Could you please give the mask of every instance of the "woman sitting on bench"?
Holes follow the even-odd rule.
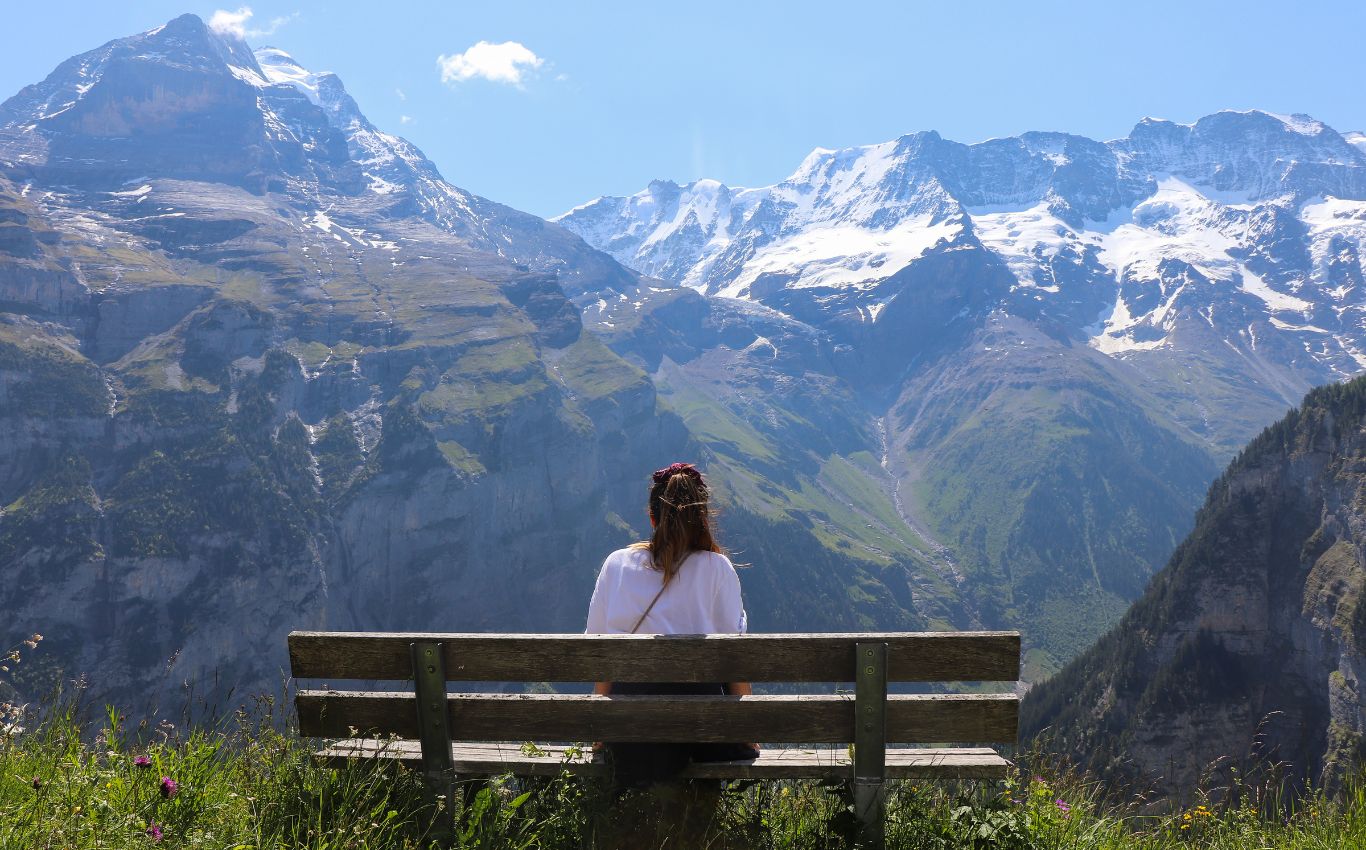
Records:
[[[601,568],[589,609],[586,634],[680,634],[745,633],[746,620],[738,574],[712,534],[708,488],[700,472],[692,464],[677,463],[653,473],[647,509],[653,530],[651,539],[611,553]],[[605,747],[618,788],[638,787],[676,778],[690,761],[724,761],[757,758],[757,744],[699,743],[608,743]],[[752,692],[747,682],[715,683],[626,683],[598,682],[595,694],[656,694],[747,695]]]

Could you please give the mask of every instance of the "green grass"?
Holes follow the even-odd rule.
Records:
[[[6,373],[9,386],[4,405],[9,416],[16,414],[35,419],[62,419],[70,417],[100,417],[105,415],[109,402],[109,395],[100,372],[94,365],[72,349],[64,347],[35,328],[0,322],[0,373]]]
[[[604,848],[835,848],[855,846],[849,796],[844,786],[806,782],[734,783],[718,796],[703,790],[610,798],[600,784],[563,775],[552,779],[495,778],[488,786],[457,787],[449,799],[433,800],[413,771],[372,762],[332,768],[312,761],[310,742],[277,730],[283,721],[270,700],[261,699],[255,709],[205,727],[183,728],[164,721],[132,724],[110,709],[87,720],[69,701],[39,717],[31,712],[11,717],[27,729],[0,731],[0,848],[110,848],[327,848]],[[893,782],[887,804],[888,847],[894,850],[988,850],[1173,850],[1177,848],[1319,850],[1366,846],[1366,785],[1350,785],[1334,798],[1313,791],[1297,799],[1280,796],[1274,783],[1235,783],[1216,794],[1193,791],[1190,802],[1152,815],[1075,773],[1036,767],[1005,781],[974,783]],[[163,776],[177,783],[174,795],[163,793]]]
[[[548,350],[545,354],[555,373],[579,401],[591,403],[631,389],[644,389],[648,382],[644,372],[616,355],[592,333],[582,333],[576,342],[561,351]]]

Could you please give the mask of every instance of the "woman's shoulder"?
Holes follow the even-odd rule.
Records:
[[[734,572],[735,568],[728,556],[723,553],[711,551],[697,551],[692,554],[693,558],[706,565],[706,568],[719,573]]]
[[[650,557],[648,549],[637,544],[616,550],[608,555],[604,562],[604,568],[621,568],[638,566],[649,561]]]

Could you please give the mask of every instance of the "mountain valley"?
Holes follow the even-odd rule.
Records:
[[[31,695],[79,670],[111,698],[156,694],[185,679],[252,691],[276,686],[289,628],[579,631],[601,556],[643,533],[647,472],[679,458],[700,460],[721,496],[723,539],[739,562],[754,630],[1022,628],[1030,682],[1044,678],[1113,626],[1186,534],[1207,487],[1238,448],[1315,386],[1363,371],[1366,140],[1300,116],[1223,112],[1188,125],[1145,119],[1128,138],[1106,143],[1050,132],[963,146],[928,132],[849,151],[816,150],[785,182],[756,190],[658,181],[632,198],[600,198],[549,222],[458,189],[411,144],[370,124],[335,75],[310,72],[278,48],[255,49],[189,15],[74,57],[0,106],[0,603],[15,635],[43,631],[51,662],[16,682]]]

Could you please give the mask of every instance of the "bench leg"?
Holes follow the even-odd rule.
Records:
[[[880,781],[856,780],[853,789],[855,815],[859,823],[859,846],[871,850],[882,850],[885,845],[885,785]]]
[[[454,776],[450,775],[424,774],[424,781],[428,798],[437,809],[429,837],[443,847],[450,846],[455,834],[455,789]]]
[[[885,845],[885,764],[886,732],[885,722],[887,693],[886,668],[887,643],[881,642],[858,642],[855,646],[855,707],[854,776],[853,790],[855,815],[859,824],[859,846],[871,850],[882,850]]]
[[[454,834],[454,777],[442,642],[410,642],[410,648],[422,761],[422,770],[428,794],[439,808],[433,826],[433,835],[443,846],[449,843]]]

